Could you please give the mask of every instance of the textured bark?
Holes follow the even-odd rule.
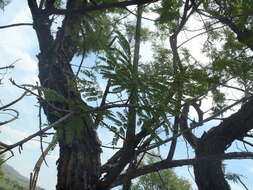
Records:
[[[196,158],[205,157],[224,153],[225,150],[237,139],[242,139],[246,134],[249,131],[253,128],[253,99],[252,99],[245,103],[239,111],[227,118],[218,126],[213,128],[206,133],[203,134],[201,138],[198,142],[196,150]],[[224,177],[222,169],[221,161],[201,161],[194,165],[195,180],[198,186],[199,190],[231,190],[227,182]]]
[[[82,101],[80,94],[77,89],[75,81],[75,76],[70,65],[70,63],[77,49],[75,42],[73,41],[73,37],[79,33],[73,33],[73,28],[78,27],[81,21],[81,17],[65,17],[62,26],[57,33],[56,39],[53,39],[50,28],[50,21],[47,15],[42,12],[36,7],[36,4],[33,0],[28,1],[33,16],[34,24],[34,28],[37,34],[40,48],[40,52],[38,56],[39,62],[39,77],[42,87],[52,89],[62,96],[69,100],[68,102],[56,101],[52,101],[48,103],[43,103],[42,105],[47,118],[51,124],[66,114],[63,110],[82,111],[88,106]],[[58,162],[58,179],[56,189],[59,190],[93,190],[97,189],[98,180],[100,176],[100,154],[101,150],[99,141],[90,114],[85,114],[87,115],[76,116],[70,121],[63,123],[57,130],[59,140],[60,154]],[[72,1],[67,5],[69,9],[76,6]],[[47,100],[47,96],[45,93],[45,97]]]
[[[100,174],[100,147],[96,132],[93,125],[93,121],[88,114],[83,116],[74,117],[73,121],[71,121],[62,126],[58,130],[59,139],[60,155],[58,162],[58,175],[57,190],[69,190],[67,189],[76,190],[83,189],[91,190],[96,189],[96,185]],[[52,59],[48,59],[51,54],[46,54],[44,58],[40,58],[39,69],[40,73],[39,76],[42,86],[48,88],[55,90],[59,94],[73,102],[70,104],[59,102],[50,102],[56,107],[60,109],[79,111],[78,108],[86,106],[81,99],[80,95],[76,89],[73,72],[69,64],[73,55],[74,54],[64,48],[65,54],[57,51],[57,58],[52,55]],[[55,109],[45,104],[43,107],[49,121],[52,122],[56,121],[59,117],[59,115],[55,115]],[[71,48],[71,45],[67,46]]]
[[[90,126],[86,125],[84,120],[84,128],[80,136],[75,136],[73,142],[69,143],[66,142],[66,136],[61,136],[59,141],[60,149],[60,155],[58,167],[58,177],[57,190],[73,189],[75,190],[79,189],[84,190],[93,190],[97,189],[98,180],[100,172],[100,159],[99,155],[100,151],[97,144],[95,135]]]
[[[83,189],[91,190],[96,189],[95,184],[96,184],[100,174],[100,147],[96,132],[93,125],[93,121],[88,114],[87,115],[74,117],[73,121],[63,124],[58,130],[59,139],[60,155],[58,162],[58,175],[57,190],[69,190],[67,189],[76,190]],[[76,89],[73,72],[69,64],[73,55],[71,50],[64,48],[65,54],[58,52],[56,57],[50,53],[45,54],[45,57],[40,57],[39,68],[39,76],[42,86],[48,88],[55,90],[59,94],[71,101],[71,103],[55,102],[49,102],[59,109],[82,111],[79,107],[85,108],[85,104],[81,99],[80,95]],[[59,115],[56,115],[54,108],[44,103],[44,110],[50,123],[59,119]],[[59,113],[61,118],[64,113]]]
[[[222,169],[222,161],[220,160],[213,161],[211,160],[204,160],[195,164],[194,167],[195,180],[197,184],[199,190],[230,190],[230,187],[224,177],[224,173]],[[196,151],[196,158],[205,157],[212,155],[224,153],[225,148],[221,146],[223,139],[215,136],[208,135],[204,135],[199,141],[198,145],[195,151]]]

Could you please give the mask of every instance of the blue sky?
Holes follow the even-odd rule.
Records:
[[[15,69],[8,71],[0,88],[0,105],[7,103],[19,96],[22,92],[21,90],[11,85],[11,84],[8,80],[10,77],[20,84],[36,84],[38,72],[37,67],[37,61],[36,56],[39,52],[38,45],[35,33],[31,26],[23,26],[13,28],[0,30],[0,67],[8,65],[18,60],[15,65]],[[38,107],[36,107],[37,101],[34,97],[26,97],[14,106],[20,113],[20,118],[14,122],[11,123],[0,128],[1,133],[0,136],[1,141],[8,143],[13,143],[38,130]],[[36,141],[31,141],[23,146],[23,150],[20,155],[17,150],[14,151],[16,156],[12,158],[7,162],[16,169],[23,175],[29,177],[30,174],[40,154],[40,144]],[[0,25],[12,24],[22,22],[32,22],[31,16],[26,1],[13,0],[11,4],[6,7],[5,11],[0,11]],[[41,170],[38,183],[42,187],[51,190],[55,189],[56,177],[56,162],[58,155],[58,151],[56,148],[47,158],[48,167],[44,165]],[[247,176],[247,178],[243,178],[244,182],[248,185],[249,189],[253,189],[253,165],[251,160],[239,161],[226,161],[228,164],[228,170]],[[176,154],[176,158],[183,158],[187,157],[185,150],[185,142],[181,137]],[[150,52],[150,48],[147,43],[142,49],[142,61],[146,61],[152,59],[152,53]],[[99,132],[101,141],[109,144],[111,137],[105,129],[100,129]],[[177,173],[193,181],[188,171],[187,167],[176,168]],[[113,151],[106,149],[103,154],[102,159],[103,162],[110,156],[112,155]],[[233,190],[243,190],[243,188],[236,184],[231,184]],[[218,123],[211,122],[205,126],[203,130],[207,130],[211,126],[215,125]],[[197,56],[204,59],[206,59],[200,55],[200,51],[195,48],[193,53]],[[188,44],[188,47],[196,46],[199,41],[196,41]],[[189,155],[193,157],[193,150],[189,148]],[[86,62],[94,61],[94,58],[87,58]],[[235,151],[237,147],[233,146],[233,150]],[[162,147],[162,154],[166,154],[165,153]],[[1,118],[6,117],[1,114]]]

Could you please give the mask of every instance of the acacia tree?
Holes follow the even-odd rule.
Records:
[[[244,138],[251,137],[250,131],[252,127],[252,64],[251,60],[252,48],[252,4],[250,0],[232,2],[224,0],[214,1],[210,0],[160,1],[153,0],[103,1],[83,1],[27,0],[33,19],[33,27],[37,35],[40,49],[38,59],[40,86],[21,86],[13,82],[16,85],[37,96],[51,125],[26,139],[13,145],[7,145],[2,153],[24,143],[37,135],[41,135],[52,126],[56,131],[56,138],[59,144],[60,152],[58,163],[58,179],[56,189],[70,189],[105,190],[118,185],[123,185],[123,189],[129,189],[133,178],[163,169],[187,165],[193,165],[197,185],[200,190],[217,189],[231,189],[225,179],[221,159],[253,158],[251,152],[224,153],[234,141],[239,140],[249,144]],[[144,38],[145,31],[141,29],[142,11],[148,5],[152,6],[152,11],[158,13],[156,37],[164,40],[169,38],[170,51],[158,43],[154,43],[154,62],[140,65],[139,56],[140,43]],[[189,28],[190,19],[195,16],[200,16],[203,28],[199,31],[207,36],[203,50],[210,59],[208,64],[204,64],[194,58],[187,49],[181,47],[186,43],[178,44],[178,37]],[[120,138],[123,144],[119,149],[103,166],[100,162],[101,144],[97,136],[97,127],[105,127],[115,134],[112,142],[115,146]],[[73,70],[71,61],[76,54],[83,57],[91,52],[100,52],[102,62],[94,66],[92,71],[83,69],[83,78],[78,78],[82,64],[76,74]],[[176,150],[177,138],[183,136],[195,151],[196,159],[172,160]],[[161,161],[143,166],[139,164],[147,151],[154,149],[167,143],[169,145],[167,157]],[[221,87],[242,91],[245,97],[228,106],[224,103],[228,102],[222,91]],[[127,7],[131,5],[137,5],[135,27],[128,26],[124,32],[118,32],[123,29],[122,22],[127,14],[125,10],[132,13]],[[192,130],[217,117],[222,120],[220,124],[212,128],[199,137],[194,134]],[[211,116],[206,117],[200,103],[210,94],[214,102],[212,109]],[[108,81],[105,89],[102,94],[96,85],[95,74],[101,75]],[[242,102],[241,109],[225,119],[222,114]],[[192,106],[198,114],[198,121],[188,126],[191,115],[190,110]],[[100,107],[93,107],[86,100],[96,100],[100,98]],[[56,15],[60,15],[57,31],[52,30]],[[242,86],[239,88],[231,85],[231,79]],[[215,46],[215,41],[222,41],[220,49]],[[38,94],[34,93],[33,89],[38,90]]]

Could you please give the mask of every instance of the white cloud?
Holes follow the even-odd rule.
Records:
[[[6,127],[2,128],[2,130],[1,130],[4,135],[7,135],[12,138],[16,140],[19,140],[25,137],[27,137],[28,134],[26,132],[10,128],[9,126],[4,126]]]
[[[253,172],[253,167],[249,167],[248,169],[252,174]]]
[[[38,51],[37,44],[36,33],[31,26],[19,26],[17,27],[7,28],[0,31],[1,36],[1,40],[0,49],[1,49],[0,56],[0,66],[8,65],[14,62],[18,59],[20,60],[14,65],[16,66],[15,70],[17,70],[21,73],[25,71],[25,72],[29,72],[33,73],[37,71],[37,61],[32,58],[29,53]],[[31,16],[30,12],[27,6],[23,8],[17,8],[14,14],[9,15],[9,11],[4,15],[6,19],[5,21],[0,21],[0,25],[4,25],[18,23],[31,23]],[[10,7],[13,6],[11,2]],[[23,3],[19,5],[24,6]]]
[[[20,130],[14,129],[9,126],[5,126],[5,127],[1,129],[1,135],[2,133],[5,137],[6,138],[10,139],[11,137],[12,141],[9,140],[5,141],[6,144],[8,144],[12,142],[13,141],[15,142],[16,142],[25,138],[30,135],[28,133]],[[31,140],[32,141],[30,141],[26,143],[25,142],[25,147],[29,148],[30,149],[35,149],[39,147],[40,146],[40,142]]]

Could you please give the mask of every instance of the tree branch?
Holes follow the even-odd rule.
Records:
[[[13,109],[3,109],[3,111],[11,111],[15,112],[16,115],[10,114],[8,114],[12,116],[12,118],[6,121],[2,122],[0,122],[0,126],[4,125],[13,121],[17,119],[18,119],[19,115],[19,112]]]
[[[69,10],[63,9],[57,9],[49,10],[49,14],[66,15],[80,15],[87,14],[87,12],[103,10],[107,9],[116,8],[124,8],[128,6],[135,5],[139,5],[149,3],[153,3],[158,1],[160,0],[129,0],[127,1],[118,2],[112,3],[105,3],[98,5],[86,7],[87,8]]]
[[[66,121],[72,117],[72,116],[76,113],[73,112],[69,113],[63,117],[58,120],[47,127],[46,127],[41,130],[40,130],[33,134],[14,144],[10,145],[7,146],[9,147],[5,149],[1,151],[0,150],[0,154],[2,154],[16,147],[21,146],[25,143],[26,143],[30,140],[37,136],[41,135],[47,131],[52,128],[56,128],[59,127],[59,123],[60,124],[65,121]]]
[[[101,107],[105,106],[106,102],[107,96],[108,95],[111,84],[111,82],[112,81],[108,80],[105,90],[103,94],[103,96],[101,101],[100,106]],[[102,117],[102,114],[98,113],[96,116],[94,124],[96,128],[97,128],[99,124],[102,119],[103,115]]]
[[[17,24],[12,24],[8,25],[0,26],[0,29],[11,28],[9,27],[23,26],[33,26],[33,24],[31,23],[15,23]]]
[[[28,92],[24,92],[20,97],[13,101],[8,104],[5,105],[1,107],[0,106],[0,110],[7,109],[5,108],[9,107],[13,105],[22,99],[27,93]]]
[[[8,65],[10,66],[0,67],[0,70],[5,69],[9,69],[14,68],[14,65]]]
[[[130,173],[126,174],[121,174],[116,180],[112,187],[114,187],[122,184],[127,180],[136,178],[142,175],[144,175],[164,169],[166,169],[188,165],[193,165],[197,163],[198,162],[205,160],[223,160],[242,159],[252,159],[253,157],[253,153],[249,152],[231,152],[229,153],[214,155],[206,157],[201,157],[197,159],[191,159],[171,160],[164,160],[157,162],[156,163],[144,166],[135,170]]]
[[[191,146],[195,149],[197,145],[198,139],[192,132],[192,130],[187,130],[189,129],[188,126],[188,118],[189,108],[189,104],[187,105],[188,104],[184,105],[181,115],[180,120],[180,130],[182,131],[186,131],[182,133],[183,136]]]

